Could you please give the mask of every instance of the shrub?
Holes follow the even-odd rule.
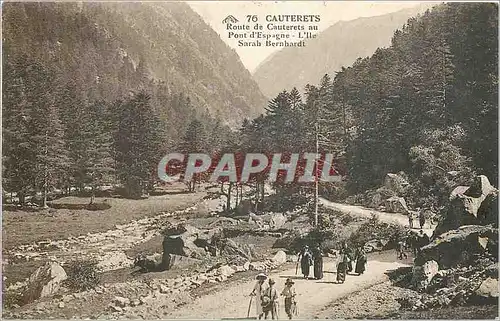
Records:
[[[108,203],[104,202],[102,203],[82,204],[60,203],[48,203],[48,207],[55,209],[60,209],[79,210],[84,210],[97,211],[110,209],[112,206]]]
[[[378,216],[372,214],[372,217],[365,223],[360,226],[359,229],[350,236],[348,243],[358,245],[362,245],[371,240],[377,239],[381,240],[382,239],[389,241],[387,245],[387,249],[394,248],[396,244],[395,241],[395,236],[398,235],[400,236],[405,234],[406,232],[405,228],[401,226],[380,222]]]
[[[97,266],[97,261],[93,260],[76,260],[78,261],[73,261],[67,264],[65,268],[68,277],[65,282],[65,285],[69,287],[70,289],[80,291],[91,289],[96,287],[100,282],[100,270]]]

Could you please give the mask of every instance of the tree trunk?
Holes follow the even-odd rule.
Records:
[[[45,178],[44,183],[44,185],[42,191],[42,208],[47,208],[47,183]]]
[[[90,201],[90,205],[92,205],[94,203],[95,195],[95,190],[94,186],[92,186],[91,195]]]
[[[19,204],[23,206],[24,206],[26,201],[25,200],[25,195],[24,191],[20,191],[19,193],[18,191]]]
[[[231,182],[229,182],[228,190],[227,195],[226,211],[229,212],[231,209],[231,195],[232,187],[233,183]]]
[[[236,191],[235,202],[236,200],[235,205],[235,207],[238,207],[239,203],[239,191],[240,193],[239,187],[240,186],[236,185]]]

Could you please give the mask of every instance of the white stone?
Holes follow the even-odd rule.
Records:
[[[273,262],[279,265],[282,264],[286,263],[287,259],[286,254],[284,251],[280,250],[275,254],[271,260]]]

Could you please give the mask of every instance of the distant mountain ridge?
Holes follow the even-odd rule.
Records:
[[[78,80],[89,101],[102,99],[110,101],[121,98],[131,90],[137,89],[139,81],[132,76],[140,68],[147,79],[164,81],[170,93],[182,93],[190,97],[192,104],[202,111],[208,110],[212,115],[218,115],[228,124],[236,125],[244,118],[258,115],[265,108],[266,100],[239,57],[202,18],[185,3],[178,2],[148,3],[5,3],[3,9],[3,27],[4,47],[8,53],[4,60],[24,55],[58,70],[58,74],[70,81]]]
[[[258,65],[252,76],[258,84],[262,92],[269,98],[275,97],[278,93],[284,90],[290,90],[294,87],[302,91],[306,84],[317,84],[325,73],[332,74],[343,66],[348,66],[355,62],[357,58],[370,56],[377,48],[389,46],[395,30],[401,28],[409,18],[413,17],[431,7],[428,3],[399,11],[393,13],[371,17],[364,17],[349,21],[340,21],[318,34],[316,38],[308,40],[305,47],[289,47],[276,52],[271,55]]]

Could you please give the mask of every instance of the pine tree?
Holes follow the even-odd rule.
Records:
[[[207,153],[207,144],[206,146],[207,139],[206,135],[205,130],[202,123],[199,120],[195,119],[190,122],[186,130],[182,140],[180,144],[180,151],[188,158],[189,154],[196,153]],[[195,174],[191,180],[186,182],[188,189],[190,192],[194,191],[197,180],[198,182],[201,178],[201,174]]]
[[[30,66],[26,79],[29,90],[28,94],[29,110],[27,118],[27,125],[30,138],[28,143],[30,148],[34,154],[32,165],[37,174],[33,177],[36,190],[41,191],[42,197],[42,206],[46,208],[47,194],[51,188],[61,184],[66,170],[68,166],[68,159],[66,145],[64,141],[64,129],[59,117],[60,112],[56,105],[53,93],[46,91],[54,85],[51,82],[53,75],[42,67],[35,63]]]
[[[33,179],[35,172],[32,166],[33,152],[29,147],[28,116],[29,109],[26,94],[27,89],[25,79],[25,72],[28,67],[26,59],[22,57],[20,59],[13,61],[4,60],[3,70],[4,74],[3,81],[4,79],[2,94],[2,106],[3,158],[3,169],[2,182],[4,190],[17,193],[20,204],[25,205],[25,196],[30,192],[33,185]]]
[[[117,176],[124,185],[128,197],[137,198],[142,197],[143,193],[152,188],[153,183],[156,179],[157,165],[163,155],[161,155],[162,149],[163,125],[158,116],[152,108],[150,102],[150,96],[140,91],[128,100],[122,103],[118,107],[119,111],[117,127],[114,137]]]

